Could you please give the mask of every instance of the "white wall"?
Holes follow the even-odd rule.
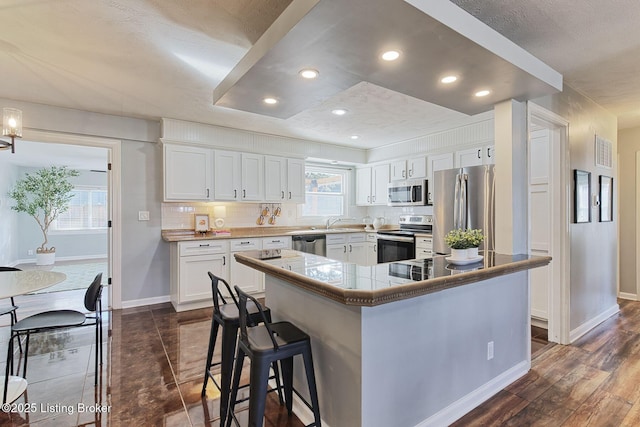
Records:
[[[614,222],[599,223],[597,208],[592,208],[592,223],[570,224],[571,277],[570,296],[570,329],[573,331],[590,322],[617,306],[617,251],[618,203],[615,194],[616,181],[614,181]],[[533,100],[537,104],[565,118],[569,124],[570,168],[591,172],[591,194],[598,194],[598,175],[617,176],[617,163],[615,157],[613,170],[595,166],[595,133],[613,143],[613,152],[617,153],[617,118],[597,104],[565,85],[564,92]]]
[[[15,231],[17,227],[17,213],[10,208],[12,200],[8,197],[8,193],[15,183],[18,175],[17,167],[6,162],[2,156],[9,156],[10,152],[4,151],[0,151],[0,217],[2,220],[0,222],[0,266],[14,266],[18,257],[18,237]]]

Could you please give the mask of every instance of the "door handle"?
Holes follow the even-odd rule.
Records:
[[[206,191],[206,197],[209,198],[210,192],[209,188],[207,188]]]
[[[209,244],[201,244],[198,246],[203,247],[208,247],[211,245]]]
[[[285,197],[285,192],[283,191],[281,192],[282,194],[281,198],[284,199]]]
[[[491,158],[489,157],[491,157],[491,153],[489,152],[491,152],[491,148],[489,148],[491,147],[487,148],[487,157]]]
[[[246,191],[247,190],[243,189],[243,198],[246,198]]]
[[[292,192],[289,192],[289,199],[293,198],[292,197]]]
[[[481,159],[481,149],[478,149],[477,151],[477,155],[478,159]]]
[[[223,265],[226,265],[226,256],[223,256]]]
[[[347,247],[345,246],[347,245],[343,246],[343,253],[346,253],[347,251]]]
[[[237,199],[237,191],[238,190],[234,189],[234,199]]]
[[[352,245],[349,245],[349,251],[351,254],[352,250]]]

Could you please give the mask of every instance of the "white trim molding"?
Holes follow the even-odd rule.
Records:
[[[599,315],[593,318],[574,329],[570,333],[570,342],[573,343],[574,342],[595,327],[620,311],[618,304],[615,304],[609,308]]]

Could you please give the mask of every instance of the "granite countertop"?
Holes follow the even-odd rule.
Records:
[[[449,264],[443,256],[436,256],[432,259],[403,261],[366,266],[362,266],[351,263],[333,260],[316,255],[290,250],[281,250],[279,258],[269,259],[260,259],[266,251],[248,251],[235,254],[236,260],[241,263],[314,293],[346,305],[363,306],[374,306],[423,295],[512,273],[546,265],[551,261],[551,257],[520,255],[505,255],[491,252],[478,263],[461,266]]]
[[[320,234],[330,234],[349,233],[370,232],[374,233],[378,230],[365,230],[363,226],[337,227],[328,230],[324,227],[320,226],[313,228],[311,226],[303,227],[242,227],[226,229],[231,232],[229,233],[215,235],[215,231],[210,231],[204,234],[190,230],[162,230],[162,240],[169,242],[189,241],[198,240],[208,240],[238,238],[249,238],[270,237],[291,235]],[[395,229],[392,227],[384,227],[385,230]]]

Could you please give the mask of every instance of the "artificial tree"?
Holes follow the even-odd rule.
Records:
[[[46,254],[55,253],[55,247],[47,247],[48,241],[48,230],[53,221],[61,214],[68,210],[70,200],[73,196],[72,192],[73,186],[69,179],[80,174],[77,170],[69,169],[65,166],[53,166],[41,169],[32,174],[28,173],[22,178],[17,181],[13,189],[9,192],[9,196],[15,200],[15,205],[10,208],[16,211],[26,213],[34,218],[40,227],[45,241],[37,249],[37,254]]]

